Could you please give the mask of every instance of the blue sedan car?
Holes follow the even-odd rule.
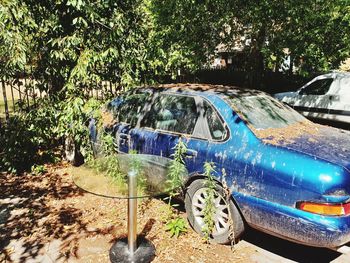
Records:
[[[313,124],[289,107],[284,105],[262,92],[222,86],[193,84],[189,85],[173,85],[139,88],[118,97],[109,103],[108,108],[113,112],[115,120],[112,130],[117,150],[125,153],[133,149],[140,153],[171,157],[175,146],[180,138],[187,143],[186,164],[191,176],[186,184],[185,205],[190,224],[200,234],[204,225],[204,201],[206,193],[203,175],[203,164],[207,161],[213,162],[215,166],[217,182],[215,201],[214,229],[211,237],[217,243],[226,243],[242,235],[247,225],[262,231],[296,242],[319,247],[336,248],[350,241],[350,134],[334,128]],[[230,198],[224,196],[228,189]]]

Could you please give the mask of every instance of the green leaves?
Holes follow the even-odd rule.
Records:
[[[242,47],[247,55],[244,62],[245,69],[258,71],[275,69],[289,54],[301,73],[335,68],[350,55],[350,10],[348,0],[323,1],[317,0],[257,1],[247,0],[226,1],[222,0],[194,1],[190,0],[157,0],[95,1],[75,0],[61,1],[7,0],[0,3],[0,61],[6,65],[0,69],[0,74],[5,77],[31,67],[37,81],[45,83],[45,88],[55,93],[66,87],[71,96],[81,92],[81,86],[91,86],[98,80],[107,79],[127,87],[146,82],[152,82],[170,75],[176,79],[179,70],[186,73],[195,71],[210,63],[219,46],[225,51],[232,52],[238,47]]]
[[[23,70],[28,61],[32,51],[32,46],[33,36],[30,32],[36,28],[36,22],[31,18],[31,13],[25,2],[14,0],[0,2],[0,61],[5,66],[0,68],[0,77],[7,77],[14,73],[17,70]]]
[[[186,221],[182,218],[180,217],[176,217],[178,218],[172,219],[166,224],[165,229],[167,231],[169,231],[171,237],[175,237],[177,238],[182,234],[187,232],[187,225]]]
[[[210,238],[210,236],[212,233],[214,229],[214,217],[216,210],[214,199],[217,194],[215,190],[216,184],[213,173],[215,172],[215,168],[214,164],[209,162],[205,162],[204,166],[205,186],[205,194],[204,203],[205,205],[203,211],[204,219],[203,217],[204,223],[204,225],[202,229],[206,242],[209,242]]]

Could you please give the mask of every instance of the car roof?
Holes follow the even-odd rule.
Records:
[[[350,78],[350,72],[330,72],[332,73],[323,74],[316,77],[319,78],[325,78],[329,77],[334,78]]]
[[[141,89],[151,89],[157,91],[157,90],[162,91],[167,91],[179,93],[184,92],[193,93],[191,92],[202,93],[210,93],[218,95],[227,98],[231,97],[250,96],[265,94],[264,92],[256,90],[250,89],[246,89],[235,86],[224,85],[204,84],[176,83],[178,84],[164,84],[152,86],[148,86],[138,87]]]

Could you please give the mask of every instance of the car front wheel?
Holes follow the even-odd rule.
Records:
[[[213,206],[214,204],[215,210],[212,220],[214,220],[214,226],[210,238],[214,243],[226,244],[232,241],[236,241],[242,234],[245,228],[243,220],[237,208],[230,197],[228,201],[226,200],[224,190],[218,183],[215,188],[214,199]],[[205,199],[206,199],[208,189],[205,185],[205,180],[199,179],[191,183],[185,195],[185,206],[189,223],[195,231],[201,235],[203,235],[203,228],[205,227],[204,218]]]

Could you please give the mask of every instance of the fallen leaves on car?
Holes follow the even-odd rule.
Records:
[[[295,139],[299,138],[304,135],[311,135],[314,137],[311,139],[316,141],[315,137],[319,136],[320,125],[314,123],[309,121],[305,121],[303,122],[299,122],[288,126],[283,128],[271,128],[260,130],[252,129],[256,136],[263,140],[263,142],[278,145],[293,143]]]

